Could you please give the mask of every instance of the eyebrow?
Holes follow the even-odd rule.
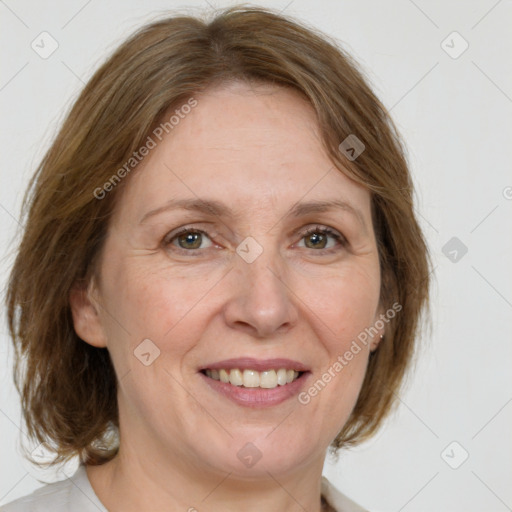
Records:
[[[182,209],[183,210],[199,212],[215,216],[229,218],[235,217],[235,212],[225,204],[219,201],[211,199],[206,199],[193,198],[189,199],[184,199],[172,200],[163,205],[144,214],[139,223],[140,224],[144,223],[150,218],[164,212],[169,211]],[[367,228],[363,214],[359,209],[344,200],[336,199],[331,200],[313,201],[295,203],[291,209],[287,212],[283,218],[288,217],[298,217],[314,213],[319,213],[333,210],[340,209],[350,214],[356,218],[366,232]]]

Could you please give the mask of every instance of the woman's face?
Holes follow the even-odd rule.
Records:
[[[379,313],[380,272],[368,191],[338,171],[323,150],[313,109],[296,93],[279,88],[233,84],[196,96],[197,105],[153,148],[128,180],[109,227],[96,283],[90,294],[97,315],[73,303],[75,326],[80,336],[91,344],[108,348],[117,374],[122,453],[134,453],[154,464],[163,459],[190,469],[252,477],[269,472],[280,474],[323,463],[327,447],[347,420],[357,398],[365,374],[370,345],[361,345],[358,353],[350,347],[359,334],[374,323]]]

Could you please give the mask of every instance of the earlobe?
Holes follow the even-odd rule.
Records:
[[[376,335],[370,346],[370,351],[373,352],[378,348],[380,344],[384,339],[384,334],[381,334],[377,336]]]
[[[77,283],[73,286],[69,294],[69,301],[72,314],[74,329],[77,335],[84,341],[95,347],[102,348],[106,347],[106,339],[100,317],[99,312],[100,308],[98,303],[93,297],[93,287],[92,279],[88,286]]]
[[[385,335],[386,323],[385,318],[386,320],[386,315],[379,311],[379,315],[375,317],[374,323],[374,327],[377,331],[373,337],[370,346],[370,351],[373,352],[377,350],[380,344],[384,341]]]

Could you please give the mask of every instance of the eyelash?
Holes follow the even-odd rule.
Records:
[[[301,233],[301,240],[306,237],[316,233],[329,236],[335,239],[341,247],[346,247],[348,243],[345,237],[338,232],[328,227],[318,225],[311,228],[308,228],[305,232]],[[330,253],[336,250],[336,248],[331,248],[321,250],[325,253]],[[310,250],[315,250],[314,248]]]
[[[348,246],[348,242],[345,237],[338,232],[328,227],[317,225],[306,230],[306,231],[298,233],[301,240],[315,233],[330,236],[338,242],[339,246],[326,249],[315,249],[305,248],[318,253],[330,254],[341,248]],[[205,235],[208,238],[213,242],[209,234],[205,231],[200,229],[184,227],[177,232],[173,234],[170,239],[168,234],[164,239],[164,247],[172,246],[172,242],[182,235],[190,233]],[[205,249],[184,249],[180,247],[174,246],[174,249],[189,255],[203,251]]]

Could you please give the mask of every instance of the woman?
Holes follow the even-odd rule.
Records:
[[[350,58],[331,41],[293,21],[263,9],[230,8],[208,22],[189,17],[173,17],[146,26],[122,45],[87,84],[38,170],[27,195],[25,232],[8,285],[9,324],[17,354],[17,379],[30,437],[53,448],[56,464],[78,456],[82,465],[74,476],[6,506],[4,510],[158,511],[163,510],[363,510],[321,476],[327,450],[354,445],[373,434],[389,411],[412,355],[419,318],[428,296],[428,261],[425,243],[413,211],[411,181],[401,147],[389,117]]]

